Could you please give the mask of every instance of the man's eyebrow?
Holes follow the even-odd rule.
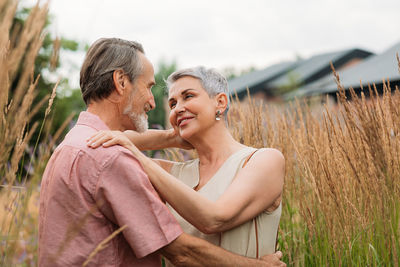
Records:
[[[195,90],[196,89],[189,88],[187,89],[186,89],[180,93],[182,94],[180,95],[183,95],[187,92],[191,90]],[[172,97],[168,99],[168,103],[169,102],[173,100],[175,99]]]

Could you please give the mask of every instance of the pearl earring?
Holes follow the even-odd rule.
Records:
[[[221,112],[219,109],[216,114],[215,120],[218,121],[222,120],[221,119]]]

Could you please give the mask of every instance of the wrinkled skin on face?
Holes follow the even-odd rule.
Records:
[[[154,70],[152,65],[148,59],[141,53],[141,58],[143,66],[143,70],[141,74],[137,77],[133,83],[129,81],[127,83],[127,95],[124,102],[122,103],[123,107],[124,123],[127,129],[132,129],[141,132],[148,130],[147,112],[155,108],[155,104],[154,97],[151,91],[152,86],[155,84],[154,75]]]
[[[183,139],[188,140],[194,135],[200,134],[205,130],[215,124],[216,104],[215,98],[209,97],[208,93],[204,90],[199,80],[193,77],[187,76],[179,79],[175,82],[172,85],[169,92],[169,98],[168,102],[171,110],[170,112],[169,119],[171,124]]]

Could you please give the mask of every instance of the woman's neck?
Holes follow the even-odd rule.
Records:
[[[224,126],[217,126],[211,128],[204,132],[195,139],[190,141],[190,142],[198,152],[200,163],[201,166],[208,165],[217,165],[221,164],[231,155],[245,146],[234,140],[228,129]]]

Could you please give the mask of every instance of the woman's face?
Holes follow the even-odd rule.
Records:
[[[211,98],[203,88],[199,80],[189,76],[185,76],[173,83],[169,91],[169,97],[168,101],[170,109],[170,114],[169,119],[172,126],[177,129],[179,134],[182,138],[187,140],[199,133],[210,127],[215,123],[216,105],[215,99]]]

